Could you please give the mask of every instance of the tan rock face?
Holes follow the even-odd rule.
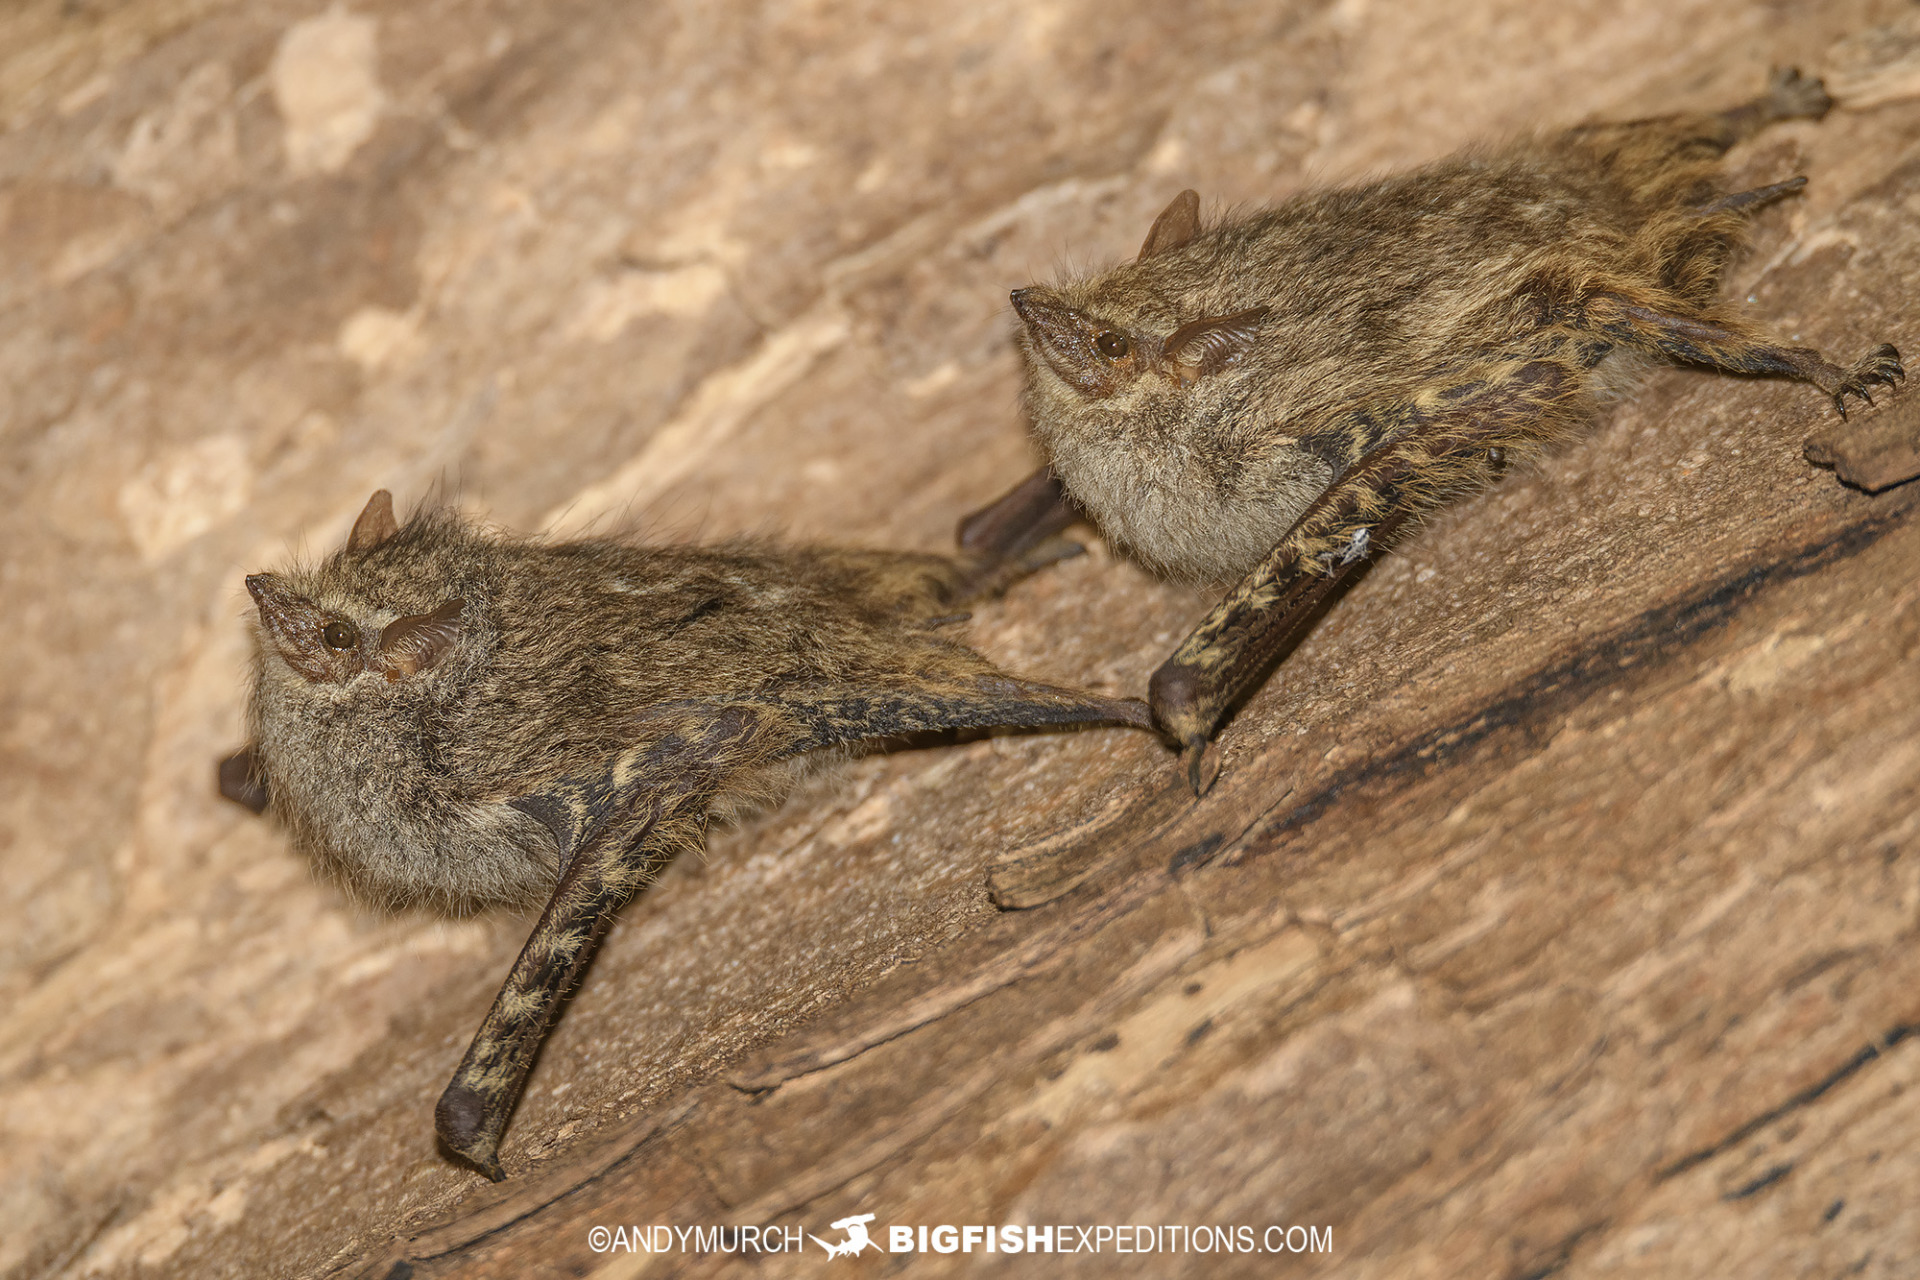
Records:
[[[1808,389],[1668,371],[1547,462],[1442,517],[1358,584],[1226,732],[1220,786],[1194,806],[1159,748],[1123,732],[981,742],[860,762],[714,843],[630,907],[538,1065],[504,1152],[514,1181],[486,1189],[433,1151],[430,1110],[529,922],[374,916],[315,879],[278,832],[214,796],[212,761],[239,743],[246,572],[337,545],[370,490],[450,498],[515,528],[638,528],[664,539],[771,530],[869,545],[946,546],[955,520],[1030,468],[1004,302],[1010,287],[1130,252],[1173,191],[1239,204],[1438,155],[1490,132],[1737,100],[1776,62],[1835,63],[1841,110],[1776,131],[1735,159],[1757,182],[1807,172],[1807,196],[1766,213],[1727,287],[1779,332],[1848,354],[1883,339],[1920,353],[1920,123],[1904,4],[1637,3],[1040,4],[664,6],[33,1],[0,14],[0,577],[8,637],[0,695],[0,1275],[546,1275],[808,1271],[817,1261],[593,1253],[591,1224],[830,1223],[1167,1223],[1328,1226],[1333,1250],[1288,1261],[1302,1275],[1909,1275],[1917,1264],[1914,915],[1920,906],[1920,545],[1911,486],[1867,497],[1801,458],[1830,412]],[[979,613],[972,639],[1013,670],[1131,693],[1210,602],[1094,550]],[[1140,1274],[1270,1273],[1271,1258],[1104,1255]],[[1911,426],[1898,398],[1868,452]],[[929,1274],[975,1263],[961,1252],[915,1260]]]

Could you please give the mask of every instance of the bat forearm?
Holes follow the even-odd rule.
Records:
[[[224,797],[258,814],[264,812],[270,799],[266,774],[255,747],[250,743],[219,762],[217,769],[218,789]]]
[[[993,503],[964,517],[957,528],[957,541],[964,558],[974,565],[958,591],[960,601],[996,596],[1022,578],[1054,562],[1081,554],[1085,548],[1059,535],[1083,516],[1049,466],[1041,467]]]
[[[752,708],[684,703],[657,707],[652,724],[635,726],[653,741],[622,754],[601,778],[563,781],[550,791],[516,803],[548,824],[561,846],[563,873],[551,898],[435,1109],[436,1130],[447,1148],[497,1182],[506,1176],[498,1158],[498,1145],[523,1090],[534,1057],[557,1016],[562,999],[575,985],[617,912],[659,864],[698,841],[711,801],[727,779],[774,756],[782,739],[774,718]]]
[[[1041,727],[1103,724],[1152,729],[1151,713],[1138,699],[1116,699],[990,673],[935,682],[923,678],[916,687],[884,688],[823,685],[786,688],[767,697],[766,703],[794,726],[797,734],[781,754],[792,755],[839,745],[877,741],[919,733],[975,728]]]
[[[1157,724],[1180,748],[1195,794],[1203,794],[1213,780],[1208,742],[1236,701],[1261,679],[1282,648],[1354,569],[1385,546],[1407,521],[1444,498],[1471,486],[1486,475],[1488,450],[1523,441],[1533,420],[1552,410],[1570,373],[1551,360],[1509,366],[1440,416],[1407,405],[1405,433],[1365,455],[1308,507],[1273,551],[1219,603],[1152,677],[1149,696]]]
[[[435,1130],[448,1149],[498,1182],[506,1176],[498,1158],[498,1144],[522,1092],[533,1057],[549,1031],[565,995],[572,989],[630,890],[621,877],[607,875],[619,858],[621,847],[609,844],[602,853],[577,858],[527,941],[435,1110]]]
[[[1040,468],[990,505],[964,517],[957,528],[957,541],[962,550],[983,558],[1004,559],[1017,557],[1033,545],[1063,531],[1080,516],[1049,467]]]

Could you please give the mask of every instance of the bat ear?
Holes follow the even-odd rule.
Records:
[[[429,613],[398,618],[383,629],[379,643],[381,664],[389,682],[433,669],[447,656],[461,637],[463,600],[455,597]]]
[[[1200,231],[1200,205],[1197,191],[1188,188],[1176,196],[1156,218],[1141,248],[1137,260],[1143,260],[1153,255],[1178,249],[1191,241]]]
[[[347,543],[347,552],[355,554],[363,554],[372,551],[392,539],[399,532],[393,509],[392,498],[389,491],[382,489],[374,492],[353,525]]]
[[[1225,316],[1207,317],[1183,325],[1166,340],[1162,350],[1169,374],[1183,384],[1189,384],[1226,367],[1251,346],[1261,322],[1269,312],[1264,306]]]

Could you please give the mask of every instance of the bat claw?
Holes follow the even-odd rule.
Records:
[[[1839,416],[1845,421],[1848,417],[1846,400],[1847,396],[1856,396],[1869,406],[1874,404],[1871,387],[1877,385],[1893,388],[1905,379],[1906,373],[1897,348],[1884,343],[1875,347],[1851,367],[1847,369],[1829,391]]]
[[[1217,779],[1220,767],[1219,749],[1208,740],[1201,738],[1187,743],[1182,752],[1182,759],[1190,786],[1196,799],[1204,797]]]

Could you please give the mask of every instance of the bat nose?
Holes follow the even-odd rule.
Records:
[[[1040,292],[1037,288],[1029,287],[1013,290],[1010,295],[1011,302],[1015,310],[1024,318],[1030,318],[1030,309],[1038,300],[1036,295]]]
[[[256,605],[264,614],[288,606],[288,594],[272,573],[255,573],[245,579],[246,586]]]

